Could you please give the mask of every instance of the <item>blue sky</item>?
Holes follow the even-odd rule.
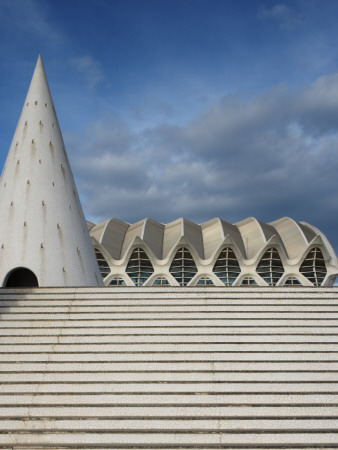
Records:
[[[38,54],[42,55],[63,135],[87,218],[97,223],[111,216],[133,223],[147,216],[165,223],[182,216],[199,223],[217,216],[234,223],[252,215],[267,223],[285,215],[309,222],[321,229],[338,251],[338,45],[338,1],[320,0],[272,1],[236,0],[0,0],[0,164],[4,163],[35,65]]]

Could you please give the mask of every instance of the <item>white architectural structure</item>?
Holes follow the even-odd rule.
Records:
[[[164,225],[148,219],[132,225],[113,219],[98,225],[88,224],[106,284],[155,285],[151,287],[84,287],[99,284],[100,275],[65,152],[42,64],[39,59],[0,183],[0,273],[2,284],[9,287],[34,281],[41,286],[62,286],[33,289],[0,289],[0,450],[77,449],[201,450],[206,449],[338,449],[337,423],[338,359],[337,330],[338,288],[294,287],[297,282],[306,285],[330,285],[337,273],[337,258],[326,238],[314,226],[284,218],[267,225],[251,218],[233,225],[217,219],[198,225],[183,219]],[[288,287],[251,287],[252,280],[257,284]],[[200,287],[161,287],[166,283],[178,286],[195,285]],[[245,289],[227,287],[245,284]],[[209,289],[210,282],[219,286]]]
[[[216,218],[199,225],[182,218],[165,225],[148,218],[131,225],[114,218],[97,225],[85,222],[40,56],[33,77],[0,181],[0,286],[99,286],[103,284],[111,286],[121,285],[134,286],[241,286],[245,285],[274,286],[332,286],[338,273],[338,263],[336,254],[325,236],[316,228],[306,223],[283,218],[267,224],[251,218],[232,224]]]
[[[113,218],[97,225],[88,223],[92,240],[105,285],[149,286],[154,285],[189,286],[241,286],[249,285],[272,286],[296,285],[311,286],[329,286],[333,284],[338,272],[338,264],[336,254],[325,236],[316,228],[304,222],[299,223],[286,217],[267,224],[250,217],[233,225],[217,218],[199,225],[182,218],[165,225],[150,219],[146,219],[131,225]]]
[[[81,206],[67,156],[41,59],[39,56],[31,83],[0,180],[0,266],[0,286],[100,286],[102,281],[88,233]]]

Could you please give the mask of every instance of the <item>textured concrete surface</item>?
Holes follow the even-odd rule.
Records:
[[[43,289],[0,290],[0,449],[7,449],[154,449],[283,449],[338,448],[338,288],[252,288],[235,289],[151,288],[103,288]]]
[[[102,280],[91,243],[57,118],[42,62],[39,57],[0,180],[0,265],[0,286],[5,285],[8,276],[13,270],[23,267],[33,272],[37,278],[39,286],[102,286]]]

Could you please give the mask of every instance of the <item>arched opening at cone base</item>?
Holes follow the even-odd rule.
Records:
[[[7,276],[4,283],[3,287],[8,288],[19,288],[23,287],[24,288],[39,287],[38,280],[36,276],[32,271],[28,269],[23,267],[19,267],[12,270]]]

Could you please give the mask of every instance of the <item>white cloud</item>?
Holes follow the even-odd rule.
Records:
[[[105,79],[104,74],[100,63],[92,58],[91,56],[85,55],[87,56],[75,57],[70,60],[71,65],[77,70],[84,75],[87,85],[89,89],[93,89]]]
[[[313,223],[327,232],[338,227],[338,203],[332,200],[332,193],[338,190],[338,120],[338,75],[334,74],[319,79],[306,89],[297,91],[281,86],[266,92],[255,100],[247,101],[238,97],[227,97],[219,101],[192,122],[184,126],[162,125],[135,133],[115,119],[95,123],[76,145],[72,142],[73,164],[85,202],[85,210],[88,218],[97,222],[113,216],[133,223],[147,216],[166,223],[181,216],[200,222],[219,216],[231,222],[238,221],[252,215],[267,221],[286,215]]]
[[[260,8],[258,15],[259,19],[270,20],[274,20],[278,22],[282,28],[286,29],[288,28],[292,28],[300,23],[300,16],[293,11],[285,4],[279,3],[270,8],[264,6]]]

